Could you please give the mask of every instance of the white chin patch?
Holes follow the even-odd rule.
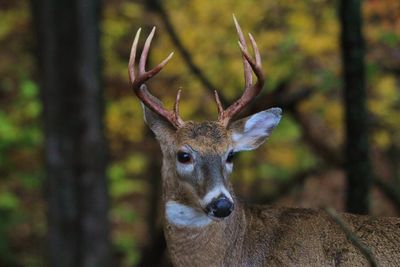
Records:
[[[196,228],[203,227],[211,223],[213,221],[202,211],[197,210],[189,206],[181,204],[175,201],[168,201],[166,204],[165,214],[167,219],[169,223],[175,225],[175,226],[186,227]]]

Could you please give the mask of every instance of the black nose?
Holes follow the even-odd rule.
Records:
[[[221,197],[213,201],[206,207],[208,214],[210,214],[214,216],[219,218],[223,218],[229,216],[233,210],[234,205],[233,204],[232,202],[225,197]]]

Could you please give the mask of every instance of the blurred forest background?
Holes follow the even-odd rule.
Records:
[[[235,160],[235,169],[232,179],[239,198],[255,203],[318,208],[328,206],[340,210],[384,216],[398,216],[400,211],[400,42],[400,2],[396,0],[372,0],[358,1],[311,0],[297,1],[199,1],[58,0],[0,0],[0,266],[168,266],[160,218],[160,170],[161,154],[155,139],[143,123],[141,107],[130,89],[127,72],[127,64],[133,37],[140,26],[147,34],[154,24],[158,28],[152,47],[149,66],[161,61],[171,51],[175,51],[175,56],[162,72],[150,82],[152,90],[168,107],[172,106],[177,89],[182,86],[181,114],[184,119],[216,119],[217,113],[211,90],[218,89],[227,104],[241,96],[243,86],[242,62],[231,15],[235,13],[244,31],[254,35],[261,51],[267,81],[263,92],[241,116],[275,106],[284,108],[284,118],[266,145],[251,153],[241,153]]]

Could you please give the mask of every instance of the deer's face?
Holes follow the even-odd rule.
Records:
[[[161,145],[164,156],[164,163],[171,174],[167,177],[177,190],[171,206],[172,216],[181,216],[185,213],[195,217],[198,222],[204,222],[204,216],[211,220],[218,221],[230,215],[234,209],[235,199],[229,181],[229,177],[233,170],[233,155],[240,151],[254,149],[263,143],[280,120],[281,112],[280,108],[273,108],[234,122],[226,127],[215,121],[197,122],[187,121],[182,127],[175,129],[170,123],[145,107],[145,120],[155,134]]]
[[[234,202],[228,181],[229,176],[232,171],[233,165],[232,161],[234,152],[228,131],[217,122],[204,122],[200,123],[188,122],[176,132],[176,145],[173,152],[176,175],[179,181],[186,184],[190,187],[188,191],[193,195],[194,203],[189,203],[195,206],[197,204],[199,208],[212,218],[223,218],[229,216],[234,207]]]

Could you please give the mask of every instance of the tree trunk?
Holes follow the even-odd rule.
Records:
[[[347,174],[347,210],[352,213],[367,214],[369,209],[369,194],[372,183],[372,173],[369,155],[368,132],[368,116],[366,106],[366,93],[364,60],[365,46],[362,34],[362,25],[361,0],[341,0],[339,10],[341,25],[341,41],[344,83],[345,118],[346,134],[345,161],[345,166]]]
[[[103,131],[103,92],[100,80],[100,72],[99,23],[101,2],[97,0],[31,0],[38,41],[38,56],[41,75],[41,95],[43,103],[43,113],[45,137],[45,158],[47,182],[46,193],[48,204],[48,240],[49,266],[66,267],[95,267],[110,266],[109,224],[107,215],[108,205],[106,178],[107,149]]]

